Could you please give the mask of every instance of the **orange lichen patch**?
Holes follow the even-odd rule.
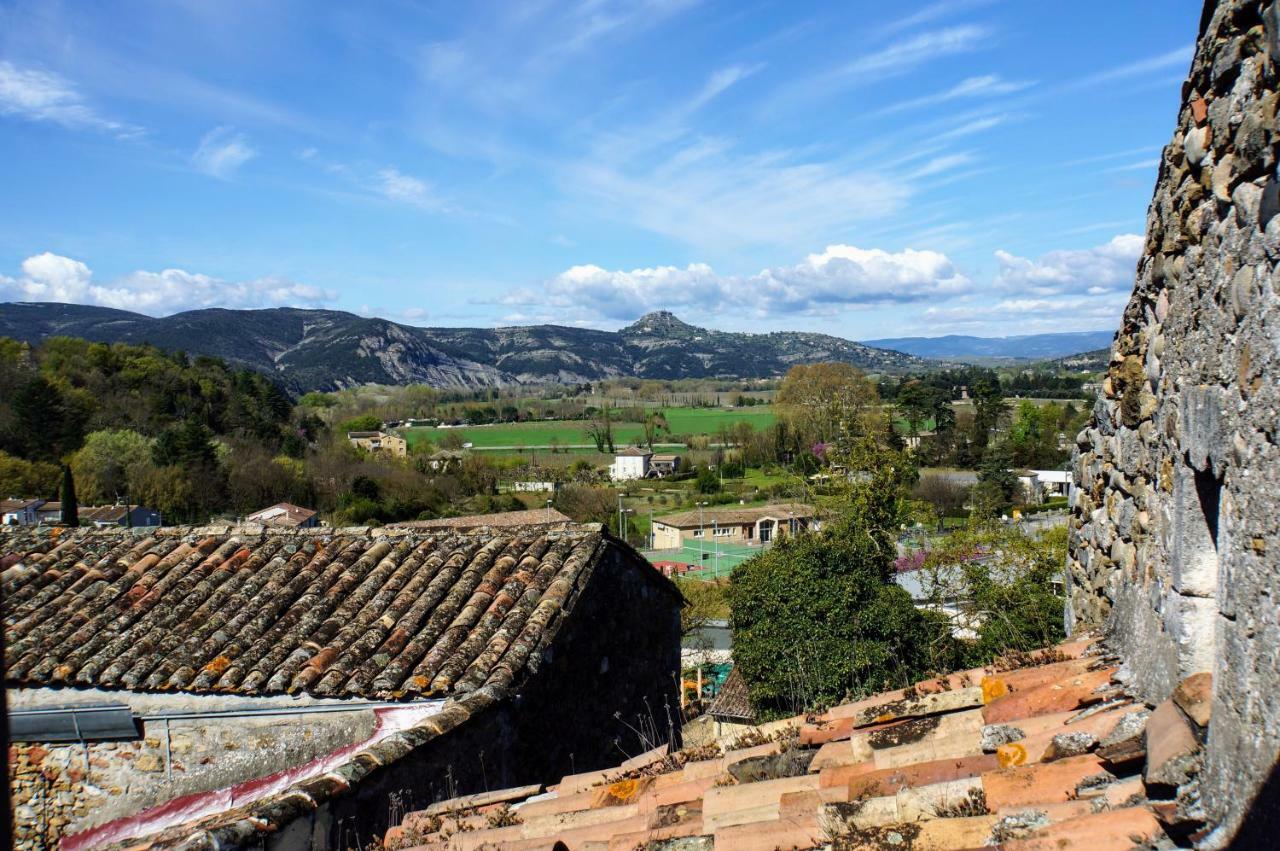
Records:
[[[229,668],[232,663],[228,657],[224,656],[217,656],[204,666],[203,671],[215,675],[219,675],[225,672]]]
[[[1002,768],[1005,768],[1022,765],[1027,761],[1027,752],[1025,747],[1021,743],[1013,743],[1002,745],[997,748],[996,755]]]
[[[999,677],[989,676],[982,679],[980,685],[982,692],[984,704],[988,704],[997,698],[1005,696],[1009,693],[1009,688],[1005,680]]]
[[[597,789],[591,800],[592,807],[598,807],[617,806],[634,803],[642,793],[647,791],[652,784],[652,778],[646,777],[622,780]]]

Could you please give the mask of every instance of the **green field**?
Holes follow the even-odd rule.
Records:
[[[404,434],[411,446],[425,439],[437,444],[444,433],[455,433],[478,449],[490,449],[502,447],[543,447],[555,444],[566,446],[592,443],[586,432],[586,421],[541,421],[460,427],[448,429],[428,428],[407,429]],[[664,411],[672,435],[714,435],[723,426],[747,421],[757,429],[762,429],[774,423],[775,414],[768,405],[736,409],[710,408],[671,408]],[[616,446],[621,447],[642,441],[643,431],[641,424],[624,422],[614,424],[614,438]],[[658,442],[667,442],[671,437],[664,433]]]

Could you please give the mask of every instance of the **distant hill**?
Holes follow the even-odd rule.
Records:
[[[547,325],[494,328],[421,328],[339,311],[280,308],[257,310],[203,309],[157,318],[111,308],[49,303],[1,303],[0,335],[35,343],[57,334],[105,342],[149,343],[165,349],[214,356],[273,375],[294,392],[335,389],[368,383],[389,384],[423,383],[440,388],[475,389],[516,384],[571,383],[626,376],[659,379],[722,377],[761,378],[780,376],[793,364],[834,360],[848,362],[872,372],[923,369],[928,363],[919,357],[820,334],[793,332],[758,334],[716,331],[689,325],[666,311],[651,313],[617,332]]]
[[[926,358],[953,360],[1032,360],[1051,359],[1110,347],[1114,332],[1110,331],[1051,333],[992,338],[958,335],[894,338],[864,341],[867,346],[890,349]]]
[[[1052,364],[1057,368],[1065,370],[1099,372],[1104,371],[1108,368],[1110,357],[1110,347],[1075,354],[1053,360]]]

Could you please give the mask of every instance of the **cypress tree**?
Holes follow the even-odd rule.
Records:
[[[62,520],[64,524],[72,526],[79,526],[78,511],[78,505],[75,490],[73,474],[69,465],[64,464],[61,491]]]

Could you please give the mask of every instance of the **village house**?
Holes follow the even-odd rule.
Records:
[[[318,515],[315,510],[301,507],[285,502],[281,502],[247,516],[246,521],[252,523],[260,523],[267,526],[287,528],[314,528],[320,525]]]
[[[651,451],[637,447],[628,447],[616,453],[614,462],[609,466],[609,476],[612,481],[625,481],[643,479],[648,476],[650,462],[653,456]]]
[[[678,712],[680,594],[633,550],[590,525],[473,530],[172,528],[154,531],[17,529],[0,534],[8,701],[14,741],[10,769],[19,849],[158,848],[348,848],[382,834],[406,807],[417,809],[452,795],[547,781],[561,774],[604,767],[622,750],[637,753],[671,732],[665,720]]]
[[[8,498],[0,501],[0,525],[9,526],[21,526],[36,525],[39,521],[39,509],[45,504],[47,500],[39,499]]]
[[[679,471],[682,459],[680,455],[671,453],[658,453],[651,456],[648,476],[656,478],[661,478],[675,474]]]
[[[405,439],[397,435],[382,431],[359,431],[355,432],[348,432],[347,437],[351,444],[357,448],[373,453],[386,453],[396,457],[406,457],[408,453],[408,445]]]
[[[444,473],[457,470],[469,454],[466,450],[442,449],[429,455],[426,462],[429,469],[434,472]]]
[[[113,526],[128,527],[153,527],[161,525],[161,516],[158,511],[144,506],[131,504],[123,505],[118,504],[103,506],[79,506],[77,511],[79,525],[84,526],[107,527]],[[61,501],[46,501],[37,509],[37,522],[44,525],[64,523],[63,508]]]
[[[774,504],[756,507],[721,507],[690,511],[654,518],[652,526],[653,546],[655,550],[679,549],[688,541],[704,540],[743,545],[767,544],[778,538],[820,526],[812,506],[794,503],[790,504]]]

